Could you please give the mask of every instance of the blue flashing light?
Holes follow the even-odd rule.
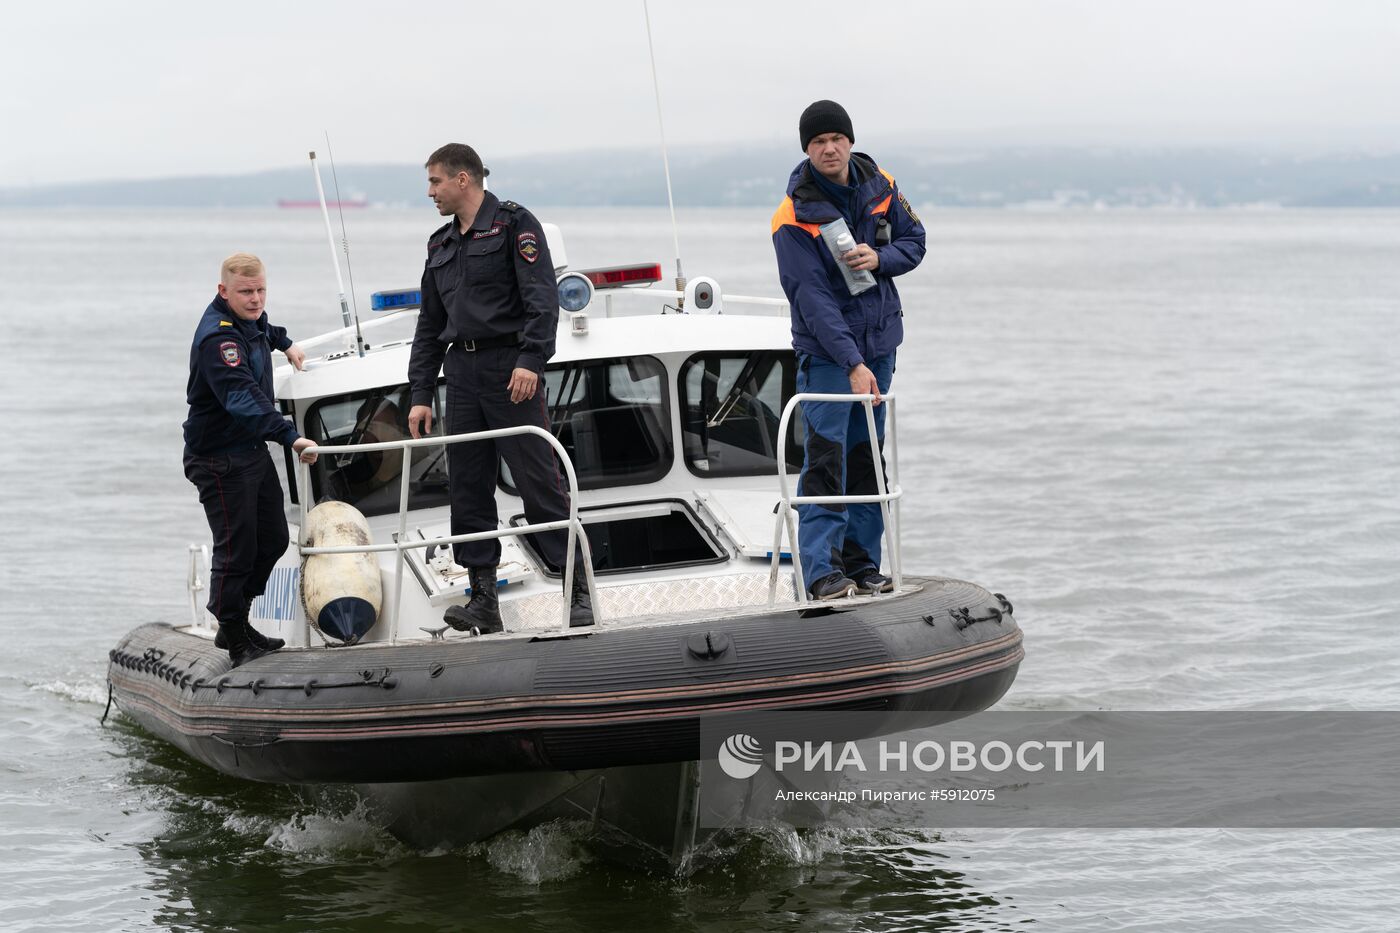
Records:
[[[559,305],[562,310],[571,313],[581,311],[588,306],[593,296],[594,286],[586,276],[578,273],[569,273],[560,278],[557,282],[557,289]]]
[[[421,289],[414,288],[390,291],[374,292],[371,297],[371,310],[376,311],[394,311],[421,307]]]

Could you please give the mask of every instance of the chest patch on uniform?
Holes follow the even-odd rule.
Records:
[[[921,224],[919,217],[914,211],[901,191],[899,195],[899,201],[908,216],[917,224]]]
[[[472,239],[475,240],[497,236],[504,230],[504,226],[499,224],[495,224],[490,229],[482,231],[473,232]]]
[[[231,367],[235,367],[241,364],[241,355],[237,343],[232,341],[226,341],[221,343],[219,347],[221,356],[225,364]]]
[[[517,248],[521,257],[528,262],[533,263],[537,260],[540,252],[536,236],[533,232],[526,232],[518,235],[517,240]]]

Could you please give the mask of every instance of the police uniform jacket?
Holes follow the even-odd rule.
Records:
[[[453,343],[479,340],[497,346],[501,340],[514,347],[511,335],[518,336],[519,356],[515,366],[540,373],[554,352],[558,319],[558,301],[553,265],[541,225],[529,211],[512,201],[501,202],[488,190],[468,232],[460,233],[456,217],[430,236],[422,282],[422,301],[409,366],[413,405],[431,405],[445,349]]]
[[[292,345],[285,328],[270,324],[265,312],[255,321],[245,321],[234,314],[223,297],[216,296],[204,312],[191,345],[187,389],[189,415],[183,426],[186,449],[197,456],[210,456],[234,450],[252,448],[270,440],[289,446],[300,437],[294,426],[281,415],[274,404],[271,350],[285,350]]]
[[[925,253],[925,230],[892,178],[864,153],[852,153],[851,160],[861,179],[857,187],[855,228],[851,232],[856,242],[873,246],[879,257],[879,267],[872,272],[878,286],[852,297],[840,270],[820,234],[820,226],[841,217],[841,211],[827,199],[812,176],[811,160],[804,160],[790,175],[787,195],[772,219],[772,234],[782,287],[790,303],[794,349],[830,360],[848,369],[895,351],[903,338],[902,307],[893,278],[917,267]]]

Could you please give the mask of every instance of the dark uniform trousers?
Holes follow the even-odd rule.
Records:
[[[246,605],[263,592],[272,570],[290,542],[283,508],[283,493],[268,448],[262,443],[256,447],[210,456],[196,456],[186,450],[184,461],[185,476],[196,486],[212,532],[213,545],[209,601],[206,606],[222,625],[242,622]]]
[[[456,535],[497,529],[498,517],[495,496],[497,480],[497,450],[508,465],[529,523],[565,520],[569,515],[569,497],[551,446],[543,438],[523,435],[450,445],[447,449],[451,492],[451,532]],[[498,347],[467,351],[456,345],[449,348],[444,359],[448,431],[451,435],[529,425],[550,431],[544,379],[540,379],[535,396],[517,404],[511,401],[508,385],[520,351],[517,347]],[[499,538],[455,544],[454,555],[459,564],[470,567],[497,566],[502,551]],[[558,531],[532,536],[548,563],[563,568],[567,532]]]

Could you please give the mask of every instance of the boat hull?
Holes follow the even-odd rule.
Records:
[[[248,779],[276,783],[402,783],[527,772],[572,772],[692,761],[702,757],[699,723],[707,717],[735,713],[798,710],[873,710],[899,714],[899,726],[932,725],[989,707],[1009,689],[1023,655],[1021,632],[1005,600],[961,580],[907,578],[905,591],[804,615],[789,608],[671,622],[638,620],[570,637],[502,637],[278,651],[234,670],[210,639],[156,623],[135,628],[111,652],[109,680],[116,705],[146,729],[220,772]]]

